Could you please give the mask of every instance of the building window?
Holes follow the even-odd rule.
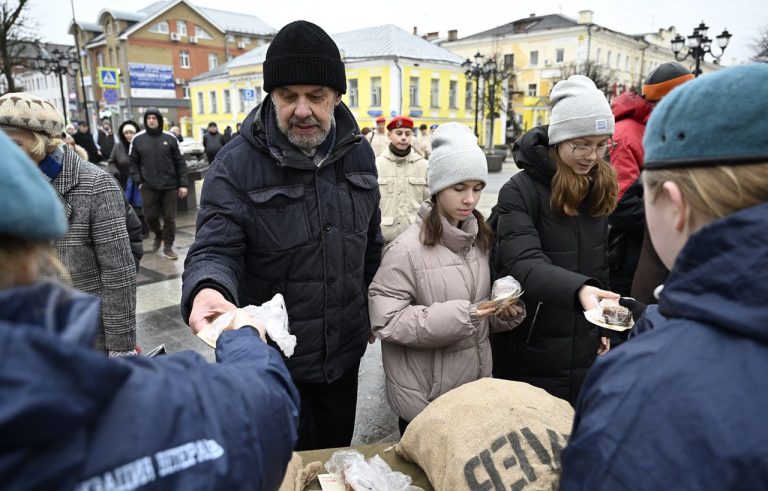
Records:
[[[419,77],[410,77],[409,84],[409,103],[411,107],[420,107],[419,94]]]
[[[247,45],[251,44],[251,38],[246,36],[242,36],[244,37],[241,37],[241,41],[245,44]]]
[[[529,84],[528,86],[527,95],[530,96],[536,96],[537,94],[537,84]]]
[[[228,114],[231,113],[231,103],[230,90],[228,89],[224,89],[223,92],[223,112]]]
[[[204,108],[204,96],[203,92],[198,92],[197,95],[197,100],[198,112],[199,114],[203,114],[205,113]]]
[[[182,87],[183,91],[183,98],[186,99],[190,99],[190,87],[188,86],[184,86]]]
[[[612,57],[612,53],[610,50],[607,52],[606,61],[606,66],[609,67],[611,66]]]
[[[458,108],[457,98],[458,85],[458,81],[449,81],[449,107],[453,109]]]
[[[215,114],[218,112],[216,91],[215,90],[211,90],[210,92],[209,90],[209,100],[210,112],[211,114]]]
[[[616,68],[619,69],[620,69],[621,59],[621,54],[619,53],[617,53],[616,58]]]
[[[212,53],[208,55],[208,60],[209,70],[211,70],[215,69],[218,65],[218,59],[216,53]]]
[[[187,26],[186,21],[181,20],[177,20],[176,23],[176,32],[181,36],[187,36]]]
[[[228,34],[226,40],[227,38],[227,42],[234,43],[236,42],[236,38],[235,35],[231,34]]]
[[[557,63],[561,63],[564,62],[564,49],[562,48],[558,48],[560,49],[556,49],[556,61]]]
[[[201,26],[197,25],[195,27],[195,36],[199,39],[206,39],[208,40],[213,39],[211,35],[204,29]]]
[[[465,96],[465,108],[469,110],[474,108],[474,91],[473,82],[467,81],[466,85]]]
[[[432,79],[430,86],[430,104],[431,108],[439,108],[439,97],[440,79]]]
[[[630,59],[628,55],[625,59],[625,70],[628,71],[629,71],[629,61]]]
[[[167,21],[163,21],[161,22],[156,24],[149,29],[149,32],[165,34],[169,33],[169,25]]]
[[[357,79],[348,79],[348,101],[350,107],[358,107],[358,83]]]
[[[381,97],[381,77],[371,77],[371,106],[381,106],[382,102]]]
[[[539,52],[537,51],[531,51],[530,54],[530,65],[533,66],[539,65],[538,64]]]
[[[600,64],[601,52],[601,48],[597,48],[596,53],[595,60],[595,64]]]
[[[105,65],[104,64],[103,53],[99,52],[98,54],[97,52],[97,67],[101,67]]]
[[[190,56],[189,51],[188,51],[182,50],[184,51],[180,51],[179,57],[180,56],[179,60],[180,68],[186,68],[186,69],[190,68]]]
[[[504,63],[503,67],[504,71],[512,71],[514,68],[514,54],[505,54],[504,57]]]
[[[112,23],[111,21],[108,21],[106,27],[106,34],[108,35],[112,35],[113,32]]]

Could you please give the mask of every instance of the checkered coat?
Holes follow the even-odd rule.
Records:
[[[135,312],[136,308],[136,271],[126,226],[124,200],[119,185],[109,174],[90,163],[83,160],[67,146],[63,146],[62,170],[52,183],[58,194],[69,222],[69,232],[54,243],[55,250],[70,275],[72,286],[81,291],[101,297],[102,330],[96,336],[95,347],[102,350],[125,351],[134,349],[136,342]]]

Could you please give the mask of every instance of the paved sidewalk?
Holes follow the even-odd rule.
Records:
[[[187,350],[196,351],[210,361],[214,361],[214,351],[193,335],[181,317],[179,305],[181,294],[181,277],[187,252],[194,240],[196,211],[181,212],[177,218],[176,249],[180,259],[174,261],[165,258],[161,250],[155,253],[149,252],[152,244],[151,238],[144,241],[145,252],[138,277],[137,298],[137,331],[138,343],[145,351],[164,343],[169,353]],[[397,419],[389,408],[385,398],[380,343],[370,344],[360,366],[357,416],[353,445],[395,441],[400,437],[397,431]],[[487,185],[478,208],[487,217],[496,201],[499,189],[518,170],[509,159],[504,165],[501,172],[490,174]],[[199,195],[201,182],[197,182]]]

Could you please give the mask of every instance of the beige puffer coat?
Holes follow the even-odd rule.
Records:
[[[425,202],[419,211],[419,222],[412,225],[385,249],[381,265],[369,289],[369,312],[373,334],[382,341],[382,356],[386,379],[386,392],[389,405],[397,415],[409,422],[435,398],[466,383],[491,375],[492,363],[489,335],[489,326],[494,331],[510,330],[518,325],[524,317],[502,319],[495,317],[477,318],[477,304],[489,298],[491,287],[488,254],[473,246],[477,231],[477,222],[472,215],[463,222],[462,229],[452,226],[443,218],[443,236],[440,244],[433,247],[424,246],[420,239],[421,222],[429,213],[432,204]]]
[[[385,243],[391,242],[412,224],[417,221],[417,214],[423,201],[430,198],[427,182],[427,170],[428,162],[411,147],[409,154],[404,157],[397,157],[388,146],[376,160],[378,175],[379,188],[381,196],[380,206],[381,210],[381,228]]]

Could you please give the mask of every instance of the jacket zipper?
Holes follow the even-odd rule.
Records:
[[[528,335],[526,340],[526,344],[529,344],[533,333],[534,328],[536,323],[540,308],[542,306],[543,302],[539,301],[536,308],[533,319],[530,326]]]
[[[470,300],[472,304],[476,304],[476,289],[475,278],[471,268],[467,259],[468,251],[462,255],[463,262],[469,271],[470,275],[471,282],[470,287]],[[481,375],[481,358],[479,342],[479,333],[476,329],[474,336],[477,359],[477,371],[476,378],[479,379]]]

